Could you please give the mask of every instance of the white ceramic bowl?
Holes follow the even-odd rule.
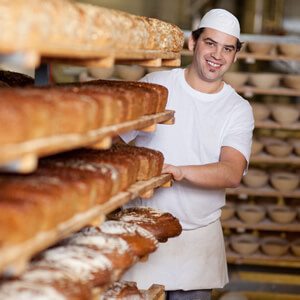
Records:
[[[118,76],[122,79],[130,81],[136,81],[140,79],[144,74],[145,73],[145,69],[143,67],[137,66],[118,65],[116,65],[116,72]]]
[[[254,188],[259,188],[264,186],[267,184],[269,177],[268,173],[266,171],[258,169],[252,168],[250,169],[249,169],[246,175],[245,174],[243,178],[243,182],[247,187]]]
[[[287,253],[289,246],[288,242],[284,239],[279,237],[273,236],[269,236],[261,239],[261,247],[263,252],[268,255],[273,256],[281,256]]]
[[[281,54],[294,57],[299,57],[300,55],[300,43],[296,44],[297,43],[280,43],[282,44],[278,44],[278,49]]]
[[[271,111],[269,107],[265,104],[261,103],[257,103],[253,102],[251,104],[253,112],[254,120],[257,122],[265,121],[270,115]]]
[[[291,191],[295,190],[298,186],[299,182],[299,178],[297,174],[286,172],[280,171],[282,172],[274,172],[270,177],[270,181],[272,185],[276,190],[281,191]]]
[[[254,138],[252,141],[251,151],[251,155],[255,155],[259,154],[262,150],[264,146],[264,144],[260,141]]]
[[[235,205],[232,203],[227,202],[225,206],[221,208],[222,213],[220,219],[222,221],[228,220],[233,217],[233,216],[235,213]]]
[[[250,52],[260,54],[268,54],[275,48],[276,44],[277,43],[272,42],[262,41],[248,41],[247,43],[247,47]]]
[[[235,235],[231,236],[230,241],[231,248],[236,252],[243,255],[249,255],[254,253],[259,247],[259,242],[258,238],[254,235],[248,234],[243,234],[239,235]]]
[[[237,206],[237,214],[239,218],[240,219],[244,222],[253,224],[258,223],[263,220],[266,214],[266,210],[261,206],[244,204],[245,205],[241,205]]]
[[[274,137],[273,141],[271,141],[266,144],[265,145],[266,152],[267,152],[272,155],[278,157],[285,157],[289,155],[292,151],[293,150],[293,146],[290,144],[281,139],[275,139]]]
[[[297,211],[292,208],[293,207],[279,205],[275,205],[273,206],[269,206],[267,209],[268,216],[275,222],[278,223],[283,224],[287,224],[292,223],[295,219],[297,215]]]
[[[284,86],[285,86],[292,89],[300,90],[300,75],[295,75],[289,74],[291,75],[284,75],[283,78],[283,82]]]
[[[249,75],[249,83],[254,86],[258,88],[265,89],[269,89],[274,87],[278,85],[281,76],[279,74],[271,73],[253,73]]]
[[[280,105],[272,105],[271,108],[271,113],[274,120],[283,125],[293,124],[294,123],[299,119],[300,111],[296,106],[292,105],[283,105],[278,104]]]
[[[240,72],[229,72],[225,73],[223,78],[225,82],[232,86],[234,88],[236,88],[242,86],[247,82],[248,78],[248,73]]]

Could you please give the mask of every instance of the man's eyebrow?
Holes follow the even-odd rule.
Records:
[[[205,41],[209,41],[215,44],[218,44],[218,42],[208,37],[203,40]],[[222,45],[227,48],[235,49],[235,46],[233,45]]]

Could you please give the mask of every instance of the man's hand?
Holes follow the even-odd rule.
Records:
[[[162,169],[162,173],[170,173],[175,181],[179,181],[183,179],[183,173],[180,167],[168,164],[164,164]]]

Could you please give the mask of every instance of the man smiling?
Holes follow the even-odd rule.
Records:
[[[139,288],[148,288],[153,283],[164,284],[167,291],[167,299],[210,299],[212,288],[222,288],[228,281],[225,250],[220,220],[221,208],[225,203],[225,188],[238,186],[248,166],[254,123],[251,106],[228,85],[223,82],[223,75],[237,59],[237,54],[241,47],[239,39],[240,29],[238,20],[228,11],[221,9],[215,9],[210,11],[202,18],[199,29],[192,32],[188,46],[194,52],[192,64],[188,68],[152,73],[144,77],[143,81],[165,85],[169,91],[167,109],[175,110],[176,123],[171,126],[160,125],[155,132],[131,132],[121,137],[127,142],[134,139],[137,146],[143,146],[160,150],[165,157],[164,173],[171,173],[175,181],[171,189],[157,189],[152,199],[137,199],[129,203],[128,206],[148,206],[170,212],[180,220],[183,230],[180,236],[160,245],[158,251],[151,255],[147,263],[139,263],[124,276],[126,280],[137,281]]]

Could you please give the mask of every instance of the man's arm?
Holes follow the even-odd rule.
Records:
[[[246,160],[242,153],[235,149],[231,147],[222,147],[219,162],[210,164],[200,165],[180,166],[176,166],[165,164],[163,168],[162,173],[171,173],[175,181],[179,181],[185,179],[195,184],[203,187],[212,188],[233,188],[238,186],[242,178],[245,169],[247,164]]]

